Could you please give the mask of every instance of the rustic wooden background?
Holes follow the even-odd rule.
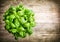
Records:
[[[1,0],[0,3],[0,42],[60,42],[60,1],[58,0]],[[18,40],[15,40],[13,35],[10,33],[9,34],[7,30],[5,30],[4,26],[3,15],[5,12],[10,6],[11,5],[17,6],[21,1],[23,3],[25,7],[29,8],[34,11],[35,15],[36,26],[33,28],[33,34],[30,36],[26,36],[28,37],[21,39],[23,38],[19,38]]]

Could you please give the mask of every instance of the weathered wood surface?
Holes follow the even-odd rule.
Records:
[[[51,1],[41,1],[37,0],[39,1],[35,0],[16,0],[18,1],[10,0],[9,1],[7,0],[4,1],[2,0],[1,4],[0,8],[1,6],[0,13],[0,42],[59,42],[60,40],[59,41],[60,35],[59,31],[60,33],[60,23],[59,18],[60,20],[60,15],[59,10],[60,12],[59,8],[59,5],[58,5]],[[13,5],[16,6],[17,5],[22,1],[25,6],[26,7],[27,7],[33,10],[35,14],[35,17],[36,25],[33,29],[33,34],[30,36],[28,36],[25,38],[24,39],[20,38],[16,41],[17,40],[15,40],[13,35],[7,32],[8,31],[4,29],[6,28],[2,27],[4,26],[4,22],[2,20],[4,12],[11,6],[9,5]]]

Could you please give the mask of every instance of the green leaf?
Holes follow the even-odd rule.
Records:
[[[4,15],[5,16],[7,16],[9,13],[9,11],[7,10]]]
[[[4,27],[8,30],[10,29],[10,25],[8,24]]]
[[[8,19],[11,17],[8,16],[4,18]]]
[[[31,15],[28,19],[29,22],[34,22],[34,19]]]
[[[6,23],[9,23],[9,20],[5,20]]]
[[[26,33],[22,31],[19,33],[22,38],[26,37]]]
[[[25,23],[24,26],[25,27],[29,28],[30,27],[30,23]]]
[[[11,17],[10,18],[14,19],[15,17],[13,14],[9,16]]]
[[[31,35],[33,32],[31,28],[30,28],[27,30],[29,35]]]
[[[11,25],[12,28],[16,27],[12,22]]]
[[[11,12],[16,11],[16,8],[14,6],[10,6],[9,11]]]
[[[21,23],[23,24],[27,22],[24,18],[25,17],[21,17],[20,20]]]
[[[31,22],[30,24],[33,28],[36,24],[35,22]]]
[[[25,31],[25,30],[22,26],[18,29],[21,31]]]
[[[16,13],[20,16],[23,16],[24,15],[23,11],[19,11]]]
[[[20,33],[14,33],[15,39],[17,40],[20,35],[18,34]]]
[[[17,18],[16,20],[15,18],[14,23],[16,27],[19,27],[20,24]]]
[[[24,15],[24,19],[27,20],[28,20],[28,19],[27,15]]]
[[[16,33],[18,31],[16,29],[12,29],[10,30],[12,33]]]
[[[20,5],[16,7],[16,12],[23,10],[24,8],[22,4],[20,4]]]

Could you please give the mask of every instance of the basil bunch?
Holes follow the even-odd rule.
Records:
[[[5,25],[5,29],[14,35],[17,40],[19,38],[17,37],[22,37],[22,38],[26,37],[27,34],[31,35],[33,31],[32,28],[33,27],[35,26],[35,22],[34,15],[33,11],[26,8],[21,4],[17,6],[16,7],[12,6],[5,12],[4,17]]]

